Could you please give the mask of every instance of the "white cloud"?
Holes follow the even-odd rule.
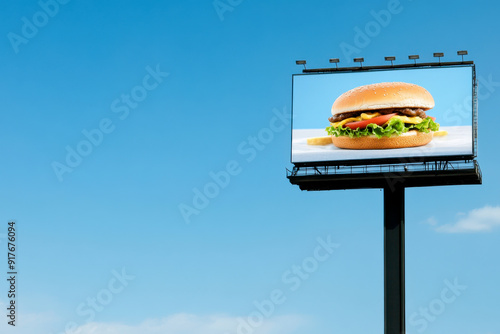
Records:
[[[481,208],[475,209],[470,211],[466,214],[460,214],[457,222],[452,224],[447,224],[435,227],[436,232],[449,233],[465,233],[484,232],[488,232],[496,227],[500,227],[500,206],[486,206]]]
[[[436,226],[438,222],[436,218],[433,216],[429,218],[424,222],[432,226]]]
[[[77,328],[73,328],[67,333],[82,334],[170,334],[294,334],[302,333],[306,324],[306,317],[297,315],[280,315],[267,317],[253,317],[249,320],[248,316],[242,317],[234,317],[226,315],[217,315],[203,316],[180,313],[158,319],[149,319],[139,324],[133,325],[116,322],[94,322],[85,324]],[[0,333],[26,334],[39,333],[64,333],[65,322],[51,312],[42,312],[38,314],[19,314],[16,323],[16,327],[9,326],[5,323],[0,324]],[[0,301],[0,308],[5,309],[7,303]]]
[[[172,334],[238,334],[242,333],[263,334],[276,334],[295,333],[299,326],[303,325],[305,321],[303,317],[291,315],[279,316],[275,316],[265,320],[258,326],[250,326],[248,321],[244,318],[232,317],[224,315],[200,316],[189,314],[177,314],[160,319],[153,319],[145,321],[138,325],[128,325],[117,323],[89,323],[82,326],[75,331],[75,333],[82,334],[161,334],[165,333]]]
[[[27,313],[23,312],[21,307],[16,303],[16,318],[15,327],[7,324],[10,319],[4,315],[1,317],[7,320],[0,322],[0,333],[5,334],[13,333],[18,334],[45,333],[52,333],[50,330],[52,326],[61,320],[53,311],[47,311],[36,313]],[[10,302],[6,302],[0,301],[0,310],[6,310]]]

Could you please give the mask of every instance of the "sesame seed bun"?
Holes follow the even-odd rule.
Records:
[[[394,108],[420,108],[426,110],[433,108],[435,104],[432,95],[424,88],[415,84],[400,82],[385,82],[362,86],[349,90],[338,97],[333,104],[331,109],[332,115],[348,112],[364,111]]]

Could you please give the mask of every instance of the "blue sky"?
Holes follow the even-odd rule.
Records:
[[[479,160],[484,185],[410,189],[406,190],[406,298],[408,333],[500,333],[497,255],[500,251],[500,208],[497,137],[500,71],[497,59],[498,5],[483,0],[462,6],[450,1],[368,1],[346,2],[318,1],[111,1],[3,1],[0,12],[1,133],[0,246],[3,250],[2,274],[5,278],[7,221],[15,220],[18,227],[18,269],[17,328],[8,327],[5,315],[0,325],[1,333],[102,333],[237,334],[366,333],[383,333],[382,191],[378,190],[303,192],[289,183],[284,174],[290,163],[291,74],[301,73],[295,59],[306,59],[310,68],[328,66],[328,58],[339,57],[341,66],[352,66],[353,57],[364,57],[366,66],[384,64],[383,56],[397,56],[396,63],[407,63],[408,54],[419,54],[422,62],[433,61],[432,52],[445,52],[444,61],[457,61],[456,51],[466,49],[476,64],[479,89]],[[0,308],[6,314],[8,285],[1,279]]]

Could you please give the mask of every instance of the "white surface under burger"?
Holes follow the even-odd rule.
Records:
[[[431,142],[424,146],[408,148],[376,150],[354,150],[337,148],[333,144],[321,146],[307,144],[307,138],[327,136],[325,129],[294,129],[292,135],[292,163],[316,161],[360,160],[363,159],[380,159],[391,158],[441,156],[472,155],[472,126],[450,126],[448,127],[441,127],[440,130],[445,130],[449,134],[445,136],[435,136]]]

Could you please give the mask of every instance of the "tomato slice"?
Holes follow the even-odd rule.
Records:
[[[436,117],[430,116],[426,116],[429,117],[433,120],[431,121],[434,121],[436,120]]]
[[[392,117],[396,115],[397,115],[397,113],[393,113],[391,114],[383,115],[375,117],[374,118],[365,120],[347,123],[344,126],[348,127],[354,130],[358,128],[363,129],[369,124],[383,125],[384,124]]]

